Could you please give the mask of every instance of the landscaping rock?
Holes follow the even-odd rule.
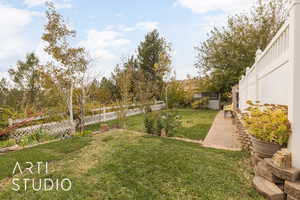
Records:
[[[161,132],[160,136],[163,137],[167,137],[167,135],[165,129],[162,129]]]
[[[253,180],[253,184],[256,190],[266,198],[269,200],[285,200],[285,195],[281,189],[273,183],[261,177],[257,176],[255,176],[255,177]]]
[[[300,169],[293,168],[287,169],[280,168],[273,163],[272,159],[265,159],[265,161],[268,166],[270,170],[273,174],[274,175],[280,178],[285,180],[294,182],[300,178]]]
[[[299,200],[300,198],[300,181],[296,182],[294,182],[287,181],[286,180],[284,189],[285,193],[287,193],[290,198],[291,199],[295,199]]]
[[[3,148],[0,149],[0,153],[3,153],[11,151],[16,151],[21,149],[23,148],[18,145],[16,145],[12,146]]]
[[[274,154],[272,158],[273,163],[277,166],[281,168],[292,168],[292,159],[291,152],[288,151],[288,149],[284,149],[286,148],[282,149]]]
[[[258,176],[262,177],[271,182],[277,184],[283,184],[284,182],[285,181],[273,175],[267,165],[265,161],[263,160],[259,162],[256,166],[254,170],[255,171],[255,175]]]
[[[300,200],[298,199],[297,199],[288,195],[287,198],[287,200]]]
[[[254,167],[255,166],[261,161],[263,161],[263,158],[260,158],[255,152],[251,152],[251,163]]]

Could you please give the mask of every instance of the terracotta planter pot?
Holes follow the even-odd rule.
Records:
[[[271,143],[263,141],[252,136],[251,137],[252,144],[253,146],[253,150],[259,157],[264,158],[270,158],[279,150],[280,150],[282,146],[278,144],[274,143]]]

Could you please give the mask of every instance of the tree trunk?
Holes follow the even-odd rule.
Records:
[[[72,129],[71,134],[75,133],[74,127],[76,126],[74,126],[73,111],[73,100],[72,102],[73,98],[72,100],[73,94],[73,82],[71,82],[69,97],[68,103],[69,115],[69,120],[72,127]]]
[[[82,84],[81,90],[82,92],[80,102],[80,132],[82,133],[84,130],[84,124],[85,108],[84,109],[85,101],[85,90],[83,85]]]

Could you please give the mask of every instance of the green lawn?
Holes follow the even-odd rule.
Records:
[[[53,143],[0,156],[1,177],[0,182],[0,199],[32,199],[50,199],[86,199],[120,199],[124,200],[139,199],[172,200],[176,199],[230,200],[244,200],[261,199],[251,186],[252,175],[248,172],[252,171],[247,165],[245,161],[248,155],[242,152],[231,152],[200,147],[199,145],[142,134],[120,131],[113,131],[100,135],[77,138]],[[19,175],[18,178],[44,178],[49,177],[56,179],[68,178],[72,180],[72,190],[68,192],[60,191],[35,192],[30,188],[25,192],[23,186],[21,191],[17,192],[11,190],[11,180],[10,175],[13,169],[13,165],[16,160],[27,161],[50,161],[48,174],[33,175],[27,174]]]
[[[203,140],[206,136],[210,128],[217,113],[217,111],[207,110],[182,109],[176,109],[175,112],[181,117],[182,127],[175,133],[175,137],[179,137],[199,140]],[[138,115],[134,116],[128,117],[127,124],[129,130],[144,132],[144,115]],[[91,126],[87,127],[87,130],[90,130],[94,131],[99,130],[99,124],[96,124]],[[107,124],[111,126],[112,126],[117,123],[116,119],[111,121],[105,122]]]

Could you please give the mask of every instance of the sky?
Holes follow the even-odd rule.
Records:
[[[171,43],[172,51],[172,66],[175,71],[178,79],[185,79],[188,74],[192,77],[199,75],[194,65],[196,58],[196,51],[194,48],[207,38],[207,34],[215,26],[219,27],[225,24],[227,17],[235,13],[242,12],[249,9],[255,0],[108,0],[51,0],[70,26],[72,28],[76,30],[77,35],[73,42],[75,46],[81,46],[87,49],[92,59],[92,62],[90,67],[92,72],[101,76],[109,76],[116,64],[120,63],[125,58],[135,54],[138,45],[143,39],[147,32],[157,29],[166,40]],[[8,77],[7,70],[15,67],[18,60],[24,60],[28,52],[35,52],[43,63],[51,58],[43,51],[45,44],[41,39],[43,32],[43,28],[47,21],[45,15],[45,0],[0,0],[0,77]]]

